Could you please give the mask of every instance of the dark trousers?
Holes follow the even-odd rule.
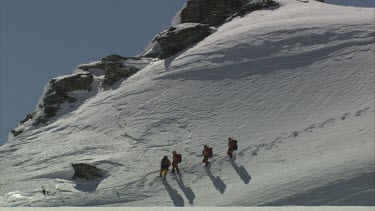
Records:
[[[209,162],[208,161],[208,157],[204,156],[204,158],[202,162],[206,164],[204,165],[207,166]]]
[[[231,159],[233,155],[233,151],[235,151],[231,148],[229,148],[227,152],[228,155]]]
[[[180,173],[178,166],[173,166],[172,169],[172,173],[175,173],[175,169],[177,173]]]
[[[175,172],[176,169],[178,174],[180,172],[178,166],[178,161],[174,160],[172,163],[172,173],[176,173]]]

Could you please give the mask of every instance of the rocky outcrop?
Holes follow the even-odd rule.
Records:
[[[138,71],[138,69],[134,67],[130,66],[126,66],[121,63],[117,63],[113,62],[114,63],[106,63],[105,66],[105,75],[103,83],[103,86],[106,87],[110,86],[122,79],[125,78],[129,77]]]
[[[14,137],[18,136],[26,130],[31,126],[38,126],[41,124],[47,124],[52,117],[56,116],[59,109],[73,107],[76,102],[78,97],[84,92],[89,92],[92,88],[92,83],[94,82],[94,78],[92,74],[88,72],[82,72],[76,74],[54,78],[50,80],[46,87],[44,92],[39,102],[37,109],[33,112],[27,115],[20,123],[18,127],[11,131]],[[84,93],[83,96],[87,96]],[[64,106],[63,104],[68,104]]]
[[[175,25],[183,23],[196,23],[207,24],[210,26],[217,26],[221,25],[234,17],[241,16],[249,12],[265,8],[272,6],[278,5],[277,1],[271,0],[188,0],[186,4],[176,16],[172,22],[172,25]],[[317,0],[322,1],[324,0]]]
[[[146,54],[143,56],[156,56],[159,58],[163,59],[173,55],[181,51],[187,47],[202,40],[208,36],[213,32],[207,24],[189,23],[186,24],[180,24],[158,34],[153,40],[151,45],[153,49],[146,49]]]
[[[25,131],[17,129],[13,129],[12,131],[11,129],[11,132],[13,135],[15,137],[23,133]]]
[[[81,70],[89,72],[89,70],[94,69],[105,70],[105,63],[101,62],[93,62],[95,63],[81,64],[76,67],[76,68]]]
[[[36,113],[37,112],[33,112],[29,114],[24,118],[25,119],[20,122],[22,124],[30,120],[32,120]]]
[[[52,79],[49,83],[47,89],[44,94],[41,102],[38,106],[43,112],[34,120],[33,126],[37,126],[41,123],[47,123],[49,118],[55,116],[62,103],[73,103],[77,100],[73,95],[72,97],[72,92],[77,91],[90,91],[92,82],[94,81],[92,73],[82,73],[73,75],[57,78]]]
[[[73,176],[73,178],[74,180],[79,179],[92,180],[99,179],[104,177],[104,172],[96,167],[96,166],[91,165],[82,163],[77,163],[79,164],[72,164],[73,167],[75,172]]]
[[[133,58],[123,57],[119,55],[115,54],[111,54],[113,55],[110,55],[106,57],[101,60],[102,63],[114,62],[118,62],[122,60],[135,59],[139,59],[137,58]]]
[[[236,13],[227,19],[227,21],[231,21],[234,18],[240,16],[244,16],[244,15],[254,11],[269,8],[274,8],[279,6],[279,3],[275,1],[271,0],[259,0],[257,1],[252,1],[249,3],[245,5]]]
[[[96,80],[102,82],[103,87],[108,87],[120,80],[128,77],[132,75],[149,64],[152,60],[152,58],[137,57],[124,57],[114,54],[106,57],[99,61],[78,65],[76,69],[72,75],[64,76],[55,78],[49,81],[36,110],[32,113],[28,114],[20,123],[18,127],[11,131],[14,137],[18,136],[31,126],[38,126],[41,124],[46,124],[50,121],[52,117],[56,116],[58,111],[63,108],[67,108],[77,106],[77,100],[82,101],[90,95],[80,92],[91,91],[93,82]]]
[[[209,27],[218,26],[238,16],[242,16],[249,12],[278,5],[278,3],[272,0],[256,0],[252,1],[246,0],[188,0],[184,7],[181,10],[175,17],[173,21],[173,27],[156,35],[148,47],[147,47],[142,55],[146,57],[151,57],[163,59],[171,56],[185,49],[189,46],[202,40],[214,31]]]
[[[46,93],[45,94],[46,96],[50,96],[52,94],[58,95],[60,94],[64,96],[63,93],[74,92],[72,91],[83,90],[90,90],[91,85],[93,81],[93,77],[91,73],[79,73],[81,74],[72,75],[64,77],[52,79],[49,83],[49,87]]]
[[[152,59],[148,58],[140,57],[123,57],[119,55],[113,54],[104,58],[100,61],[86,64],[81,64],[76,68],[94,74],[92,75],[99,76],[104,75],[103,87],[108,87],[112,85],[122,79],[129,77],[141,69],[142,69],[150,63]]]
[[[250,1],[247,0],[188,0],[185,7],[181,10],[180,17],[180,23],[196,23],[207,24],[210,26],[216,26],[220,25],[225,22],[225,20],[231,16],[236,13],[244,6]]]

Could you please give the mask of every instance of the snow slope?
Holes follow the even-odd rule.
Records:
[[[374,205],[374,9],[333,6],[313,1],[303,3],[293,0],[282,0],[280,9],[257,11],[225,24],[209,37],[176,56],[152,63],[111,90],[101,90],[82,104],[78,109],[67,114],[47,126],[24,132],[0,148],[0,206],[239,206],[274,205]],[[183,155],[181,167],[182,177],[168,177],[164,183],[158,178],[159,162],[164,155],[170,156],[174,149]],[[72,180],[73,171],[70,163],[92,163],[107,172],[106,178],[92,182],[77,182]],[[204,143],[215,148],[211,167],[207,169],[201,166],[201,153]],[[226,158],[227,137],[235,137],[239,142],[239,149],[236,153],[236,159],[231,161]],[[41,185],[51,193],[47,196],[41,195]]]

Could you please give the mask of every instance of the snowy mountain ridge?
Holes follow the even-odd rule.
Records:
[[[374,9],[333,6],[313,1],[306,3],[293,0],[280,0],[280,7],[255,11],[219,26],[216,31],[183,51],[164,59],[150,59],[132,75],[105,88],[99,85],[106,77],[112,80],[118,75],[106,75],[102,70],[111,71],[112,66],[125,71],[133,71],[125,58],[114,58],[79,66],[74,74],[92,73],[94,82],[90,89],[67,95],[64,89],[61,95],[51,97],[52,101],[63,99],[74,101],[74,108],[64,100],[61,108],[47,125],[41,124],[22,132],[0,148],[0,206],[230,206],[289,205],[374,205]],[[171,156],[173,149],[182,154],[181,176],[169,177],[163,183],[158,177],[161,158],[165,155]],[[86,163],[94,165],[105,172],[104,177],[93,181],[74,180],[72,163]],[[206,143],[215,149],[210,168],[201,167],[202,149]],[[227,137],[235,137],[239,142],[239,148],[233,161],[226,158]],[[42,185],[50,193],[45,196],[41,193]],[[58,80],[53,83],[56,90],[61,87]],[[86,80],[81,77],[70,80]]]

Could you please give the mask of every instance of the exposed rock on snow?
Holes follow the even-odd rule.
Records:
[[[188,0],[185,7],[181,10],[180,17],[180,23],[198,23],[207,24],[211,26],[217,26],[225,22],[226,19],[236,13],[245,5],[250,1],[247,0]]]
[[[81,91],[87,92],[91,90],[91,86],[94,81],[93,75],[87,72],[85,73],[78,73],[73,75],[58,77],[50,80],[46,87],[44,92],[38,105],[37,110],[29,114],[20,122],[20,126],[15,129],[11,131],[14,137],[20,135],[25,129],[24,124],[25,124],[32,120],[28,126],[37,126],[42,123],[44,124],[48,123],[49,119],[55,116],[58,110],[61,109],[63,104],[66,103],[70,104],[76,102],[77,99],[72,92]]]
[[[27,115],[26,116],[24,119],[24,120],[21,121],[20,124],[23,124],[33,119],[37,112],[33,112]],[[11,132],[13,135],[15,137],[21,134],[21,132],[22,134],[24,130],[22,129],[16,129],[18,128],[11,130]]]
[[[72,164],[73,167],[75,171],[73,178],[74,180],[79,179],[94,180],[100,178],[101,178],[104,176],[104,172],[96,167],[96,166],[91,165],[82,163],[77,163],[79,164]]]
[[[118,62],[122,60],[127,60],[128,58],[120,56],[121,55],[114,54],[112,54],[106,57],[101,60],[103,63],[110,62]]]
[[[128,67],[122,65],[124,64],[120,63],[116,63],[115,62],[111,63],[106,63],[105,66],[105,77],[103,82],[103,86],[107,87],[112,85],[118,81],[124,78],[126,78],[132,75],[138,71],[139,69],[130,66]]]
[[[60,107],[60,105],[66,102],[71,103],[75,102],[77,99],[70,94],[75,91],[90,91],[91,85],[94,81],[92,73],[81,73],[74,75],[68,76],[61,78],[57,78],[50,80],[48,88],[42,99],[43,104],[39,104],[39,107],[43,109],[45,115],[40,116],[36,121],[34,125],[35,126],[40,123],[45,123],[46,120],[56,115],[57,111]]]
[[[105,70],[105,63],[101,62],[94,62],[90,63],[87,63],[78,65],[77,68],[78,69],[92,73],[92,74],[97,76],[98,74],[93,73],[91,70],[95,69],[103,71]]]
[[[37,112],[33,112],[29,114],[24,118],[25,119],[20,122],[22,124],[32,119],[33,119],[33,118],[36,113]]]
[[[249,3],[245,5],[237,12],[227,19],[227,21],[231,21],[234,18],[240,16],[244,16],[244,15],[257,10],[271,8],[277,8],[279,5],[279,3],[275,1],[271,0],[266,0],[268,1],[252,1]]]
[[[23,133],[25,131],[23,130],[18,129],[14,129],[12,130],[11,131],[11,132],[13,135],[15,137]]]
[[[84,64],[78,65],[77,69],[92,73],[95,76],[100,76],[104,75],[103,87],[107,87],[112,85],[120,80],[128,77],[147,66],[151,62],[152,58],[134,57],[123,57],[119,55],[113,54],[102,59],[101,61]]]
[[[49,83],[49,88],[45,94],[46,98],[52,96],[70,92],[81,90],[90,90],[91,85],[93,81],[93,75],[90,73],[80,73],[82,74],[78,74],[65,77],[61,78],[56,78],[52,79]],[[56,101],[53,101],[45,99],[45,105],[52,104],[61,103],[65,100],[56,97]]]
[[[242,16],[250,12],[266,8],[278,6],[280,4],[272,0],[256,0],[252,1],[246,0],[188,0],[182,9],[177,13],[172,22],[173,27],[157,35],[146,49],[143,55],[149,57],[158,57],[162,59],[170,56],[183,50],[188,46],[201,40],[208,36],[213,32],[208,29],[208,26],[217,26],[222,24],[226,21],[229,21],[238,16]]]
[[[77,106],[72,104],[76,102],[78,99],[82,102],[88,97],[81,93],[79,97],[77,97],[75,92],[91,92],[93,81],[102,81],[102,87],[109,87],[120,80],[128,77],[147,66],[153,59],[152,58],[138,57],[124,57],[112,54],[99,61],[78,65],[72,75],[57,77],[53,79],[46,85],[45,90],[35,111],[27,115],[20,123],[18,127],[11,131],[14,137],[18,136],[31,126],[37,126],[41,124],[47,124],[52,117],[56,116],[58,110],[64,108],[63,104],[67,103],[71,107]],[[103,76],[101,80],[97,78]]]
[[[189,23],[184,24],[180,24],[162,32],[157,35],[153,40],[150,46],[145,52],[146,56],[157,56],[162,59],[173,55],[181,51],[191,45],[202,40],[211,34],[212,32],[211,28],[207,24]],[[151,50],[152,47],[155,50]],[[157,45],[157,49],[155,48]]]

